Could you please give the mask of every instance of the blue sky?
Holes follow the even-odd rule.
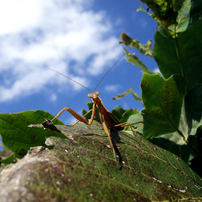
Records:
[[[123,49],[119,42],[119,35],[124,31],[134,39],[138,39],[140,43],[146,43],[150,38],[154,43],[154,34],[156,30],[156,22],[144,12],[136,12],[137,7],[140,6],[146,9],[147,7],[139,1],[133,1],[127,0],[123,1],[73,0],[66,1],[56,0],[43,1],[39,0],[0,0],[0,94],[0,105],[1,113],[15,113],[27,110],[35,110],[39,109],[47,111],[55,116],[63,107],[69,107],[81,114],[82,108],[88,109],[86,103],[91,100],[87,97],[88,91],[64,77],[51,71],[44,71],[49,68],[60,72],[79,82],[89,88],[93,91],[99,81],[107,71],[119,58],[123,53]],[[106,108],[110,110],[119,105],[125,108],[136,108],[139,110],[143,109],[142,104],[134,100],[130,94],[121,100],[113,101],[112,97],[123,92],[129,88],[132,88],[141,95],[140,84],[142,74],[138,68],[127,62],[123,57],[102,82],[97,89]],[[143,56],[133,49],[129,50],[135,53],[144,63],[147,67],[153,70],[158,68],[153,58]],[[66,112],[61,116],[61,120],[67,124],[71,124],[73,120],[72,116]]]

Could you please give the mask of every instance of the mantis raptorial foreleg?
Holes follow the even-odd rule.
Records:
[[[76,125],[79,121],[86,124],[87,125],[91,125],[93,121],[96,111],[96,106],[97,105],[93,104],[93,109],[89,111],[84,115],[86,115],[92,111],[92,114],[90,120],[88,121],[82,116],[77,113],[73,110],[67,107],[63,108],[52,120],[53,121],[54,119],[58,119],[61,114],[65,111],[67,111],[73,115],[78,121],[74,124],[72,125]],[[116,160],[116,156],[114,148],[111,140],[110,133],[105,122],[102,117],[101,123],[102,121],[103,128],[105,132],[108,136],[110,144],[111,149],[113,150],[114,157]]]
[[[57,116],[52,119],[53,122],[54,119],[58,119],[59,117],[66,110],[66,111],[69,111],[66,109],[66,107],[62,110],[58,114]],[[74,126],[79,123],[80,121],[78,120],[71,125],[68,126]],[[82,116],[85,117],[86,115],[89,114],[93,109],[90,109],[85,115]],[[76,113],[74,110],[75,113],[80,116],[80,115]],[[85,124],[88,122],[85,122]],[[70,108],[69,108],[70,109]],[[73,111],[73,110],[72,110]],[[72,113],[71,113],[72,114]],[[95,113],[96,114],[96,113]],[[86,119],[85,119],[86,120]],[[82,121],[81,121],[82,122]],[[84,122],[83,122],[84,123]],[[87,125],[88,125],[88,124]]]
[[[87,125],[91,125],[93,121],[95,115],[95,111],[94,107],[95,108],[97,107],[93,106],[93,109],[89,111],[88,113],[91,111],[92,111],[92,115],[90,120],[89,121],[89,122],[82,116],[70,108],[66,107],[65,107],[51,120],[53,121],[54,119],[58,119],[61,114],[65,111],[67,111],[73,115],[77,120],[86,124]]]

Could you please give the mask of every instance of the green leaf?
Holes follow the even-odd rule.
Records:
[[[128,121],[129,117],[133,115],[137,114],[140,112],[136,109],[129,109],[125,111],[122,116],[121,121],[120,119],[121,123],[129,122]]]
[[[164,35],[162,35],[158,30],[155,35],[155,42],[153,52],[154,57],[158,64],[160,70],[164,77],[167,78],[174,74],[182,75],[186,80],[188,84],[189,89],[191,89],[198,83],[202,83],[202,73],[201,69],[202,63],[202,55],[201,57],[202,49],[202,41],[201,37],[202,27],[202,20],[199,21],[194,23],[193,26],[184,32],[179,34],[177,38],[168,37]]]
[[[127,95],[127,94],[131,93],[134,98],[138,101],[142,102],[142,98],[131,88],[127,90],[123,93],[122,94],[118,94],[118,95],[112,98],[113,100],[120,99]]]
[[[83,124],[79,124],[73,127],[63,126],[55,126],[67,136],[70,133],[72,138],[63,140],[59,138],[51,138],[56,147],[51,151],[44,150],[42,155],[51,160],[46,163],[36,164],[38,172],[33,176],[31,188],[33,194],[41,187],[49,192],[52,187],[56,186],[58,181],[62,184],[59,191],[53,193],[52,197],[57,198],[65,197],[77,201],[84,198],[88,201],[101,199],[104,201],[131,201],[136,198],[142,201],[185,200],[187,198],[201,200],[202,181],[182,160],[169,152],[162,149],[154,145],[143,137],[137,134],[137,138],[141,147],[139,149],[135,138],[127,133],[120,131],[111,130],[111,136],[117,152],[117,162],[114,161],[112,150],[109,146],[109,141],[107,135],[105,134],[101,125],[97,123],[87,127]],[[47,167],[50,172],[47,176]],[[51,170],[55,170],[52,175]]]
[[[128,46],[132,46],[133,45],[133,41],[132,38],[125,33],[123,33],[118,37],[123,41],[118,42],[121,44],[124,44]]]
[[[15,163],[16,161],[14,156],[11,150],[9,150],[1,141],[0,144],[3,148],[4,149],[0,150],[0,172],[2,171],[5,166],[3,165],[7,165],[11,163]]]
[[[113,109],[112,110],[112,114],[119,120],[121,120],[123,115],[123,114],[127,111],[120,106],[118,106]]]
[[[183,161],[190,165],[193,159],[194,159],[199,156],[198,153],[199,152],[197,148],[197,137],[195,136],[189,136],[188,139],[189,144],[185,144],[187,143],[181,139],[183,138],[175,133],[171,133],[169,134],[161,135],[160,137],[156,137],[152,139],[149,140],[156,145],[160,146],[160,147],[165,149],[180,157]],[[197,152],[197,153],[195,152],[196,150]],[[191,144],[191,148],[190,146]],[[194,151],[193,149],[194,147]]]
[[[186,124],[189,128],[189,134],[191,135],[195,135],[198,128],[199,127],[202,125],[202,84],[198,84],[192,89],[191,90],[185,98],[185,108],[187,124]]]
[[[158,136],[164,134],[173,132],[178,131],[178,133],[183,134],[179,129],[179,125],[181,110],[182,103],[185,95],[186,95],[186,83],[183,77],[179,75],[175,75],[166,80],[163,79],[159,74],[151,75],[144,73],[143,78],[141,83],[142,93],[142,97],[145,108],[142,112],[144,119],[144,135],[146,138],[150,138]]]
[[[184,0],[179,0],[175,1],[171,0],[160,0],[156,1],[146,0],[139,0],[142,2],[148,5],[149,8],[146,10],[142,9],[144,8],[140,8],[136,11],[140,11],[141,10],[149,14],[149,16],[154,18],[159,24],[163,26],[167,29],[168,27],[173,25],[176,24],[177,13],[183,4]],[[151,14],[147,11],[150,9],[151,9],[153,13]]]
[[[202,2],[200,1],[185,0],[185,1],[178,14],[177,19],[177,23],[178,23],[176,28],[176,32],[183,32],[189,28],[193,23],[201,19],[202,15]]]
[[[202,85],[200,84],[199,84],[193,88],[186,96],[183,103],[181,110],[179,125],[178,129],[182,132],[183,136],[183,137],[177,132],[162,135],[158,138],[155,138],[151,141],[156,144],[168,150],[177,155],[185,161],[185,162],[190,164],[191,161],[195,158],[202,156],[199,151],[200,147],[198,144],[197,137],[197,132],[199,128],[202,124]]]
[[[143,116],[139,113],[137,113],[132,115],[128,118],[127,122],[131,123],[132,124],[138,122],[143,121]],[[138,130],[139,133],[143,134],[143,127],[144,129],[143,124]],[[132,125],[136,130],[140,125],[141,123],[136,124]],[[131,128],[127,127],[128,130]],[[132,134],[131,132],[130,134]]]
[[[142,72],[148,72],[146,73],[154,74],[151,70],[144,65],[138,57],[133,54],[132,54],[127,51],[128,50],[124,48],[125,52],[125,54],[129,57],[125,60],[129,62],[130,62],[134,65],[135,65],[141,69],[144,71]]]
[[[201,118],[202,106],[202,94],[201,96],[202,88],[201,83],[196,86],[187,94],[183,103],[180,108],[180,99],[182,103],[183,97],[183,87],[179,92],[173,91],[173,87],[170,90],[171,93],[166,96],[159,97],[157,85],[150,85],[152,86],[149,91],[155,94],[156,99],[156,107],[154,103],[155,99],[148,95],[146,102],[144,103],[147,108],[142,111],[144,118],[144,135],[148,138],[152,138],[158,136],[161,132],[161,136],[150,141],[172,152],[182,158],[185,162],[189,163],[195,158],[201,155],[198,148],[196,136],[192,138],[192,135],[196,135],[197,130],[202,124]],[[163,83],[169,82],[170,83],[169,79],[161,84],[159,83],[157,78],[152,79],[146,77],[142,79],[150,83],[154,81],[163,87],[160,90],[163,92],[165,88]],[[187,84],[183,84],[183,79],[180,83],[180,79],[175,79],[177,85],[179,90],[179,82],[184,88]],[[145,97],[144,96],[147,92],[143,87],[143,102]],[[152,108],[149,108],[147,102],[149,102],[153,105]],[[171,129],[173,131],[166,132]],[[175,95],[174,99],[171,97]],[[161,114],[164,113],[164,116]]]
[[[121,43],[119,44],[124,44],[128,46],[131,46],[137,49],[140,53],[146,55],[144,56],[148,56],[152,57],[151,44],[152,44],[151,40],[148,40],[147,44],[142,44],[138,42],[140,41],[136,40],[132,40],[132,38],[125,33],[122,33],[120,36],[120,38],[123,40],[119,42]]]
[[[53,118],[53,116],[46,112],[39,110],[35,111],[29,110],[31,111],[25,111],[23,112],[10,114],[6,113],[4,114],[0,114],[0,132],[3,144],[11,150],[13,151],[15,156],[19,158],[22,158],[27,152],[30,148],[30,147],[39,146],[43,146],[48,148],[52,148],[51,147],[46,145],[45,142],[47,137],[52,136],[57,136],[65,138],[64,136],[59,133],[48,133],[37,128],[30,128],[27,126],[33,123],[42,123],[44,120],[44,118]],[[63,124],[62,122],[58,121],[59,124]]]
[[[183,5],[178,13],[177,19],[176,19],[178,24],[177,24],[176,28],[176,32],[181,32],[185,31],[188,27],[190,22],[189,20],[190,18],[189,14],[191,6],[191,0],[185,0],[184,4]]]
[[[156,1],[146,0],[139,0],[142,2],[148,5],[148,6],[152,11],[154,16],[158,17],[160,19],[164,19],[169,10],[171,3],[171,1],[160,0]]]
[[[0,160],[0,162],[4,164],[4,165],[8,165],[12,163],[16,163],[16,159],[14,153],[12,154],[11,155],[6,157],[6,158]]]

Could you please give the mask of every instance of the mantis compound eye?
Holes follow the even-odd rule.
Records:
[[[87,97],[92,98],[93,97],[92,94],[88,94]]]

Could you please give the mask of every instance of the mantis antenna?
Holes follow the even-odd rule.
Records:
[[[96,87],[94,91],[95,93],[95,91],[99,85],[102,81],[107,75],[111,70],[121,59],[125,54],[124,52],[121,56],[112,66],[106,73],[99,82]],[[65,77],[74,82],[83,87],[92,93],[92,91],[85,86],[76,81],[65,75],[55,70],[51,69],[46,69],[49,70],[53,71]]]
[[[125,54],[125,53],[121,55],[121,56],[113,65],[106,73],[99,82],[96,87],[94,91],[95,92],[97,88],[102,81],[107,75],[111,70],[121,59]]]
[[[78,82],[63,74],[55,70],[51,69],[46,69],[49,70],[53,71],[65,77],[78,84],[86,89],[92,93],[92,91],[83,85]]]

